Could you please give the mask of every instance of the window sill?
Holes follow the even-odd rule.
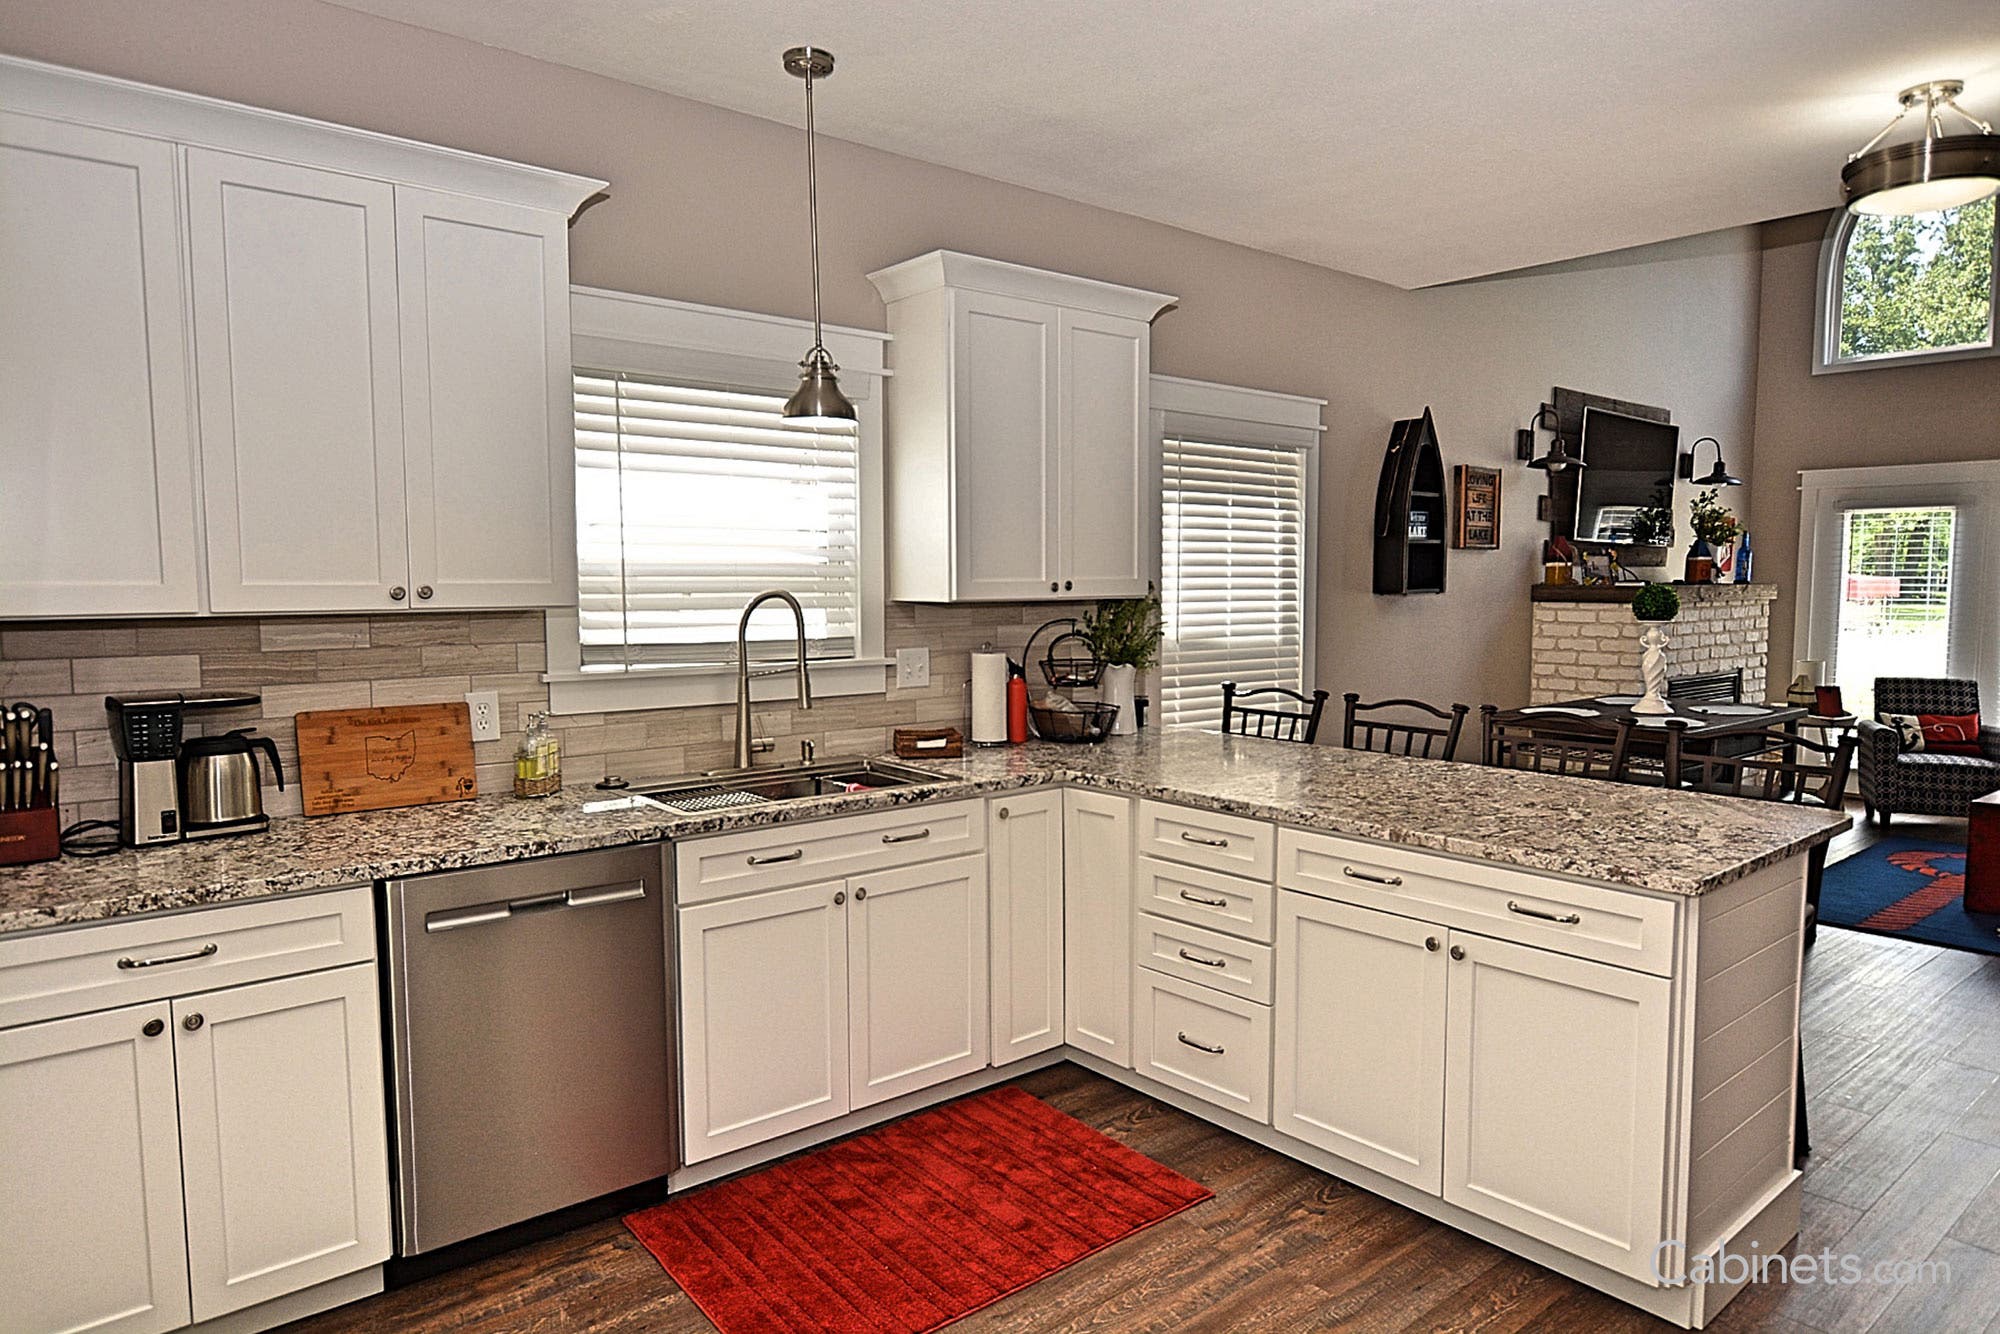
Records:
[[[549,685],[551,714],[562,715],[665,709],[735,704],[737,671],[735,666],[654,668],[627,673],[545,673],[541,679]],[[886,694],[889,658],[866,658],[810,665],[811,684],[816,697]],[[778,675],[752,679],[752,702],[763,705],[796,699],[796,678],[788,671]],[[758,670],[785,666],[781,658],[757,662]]]

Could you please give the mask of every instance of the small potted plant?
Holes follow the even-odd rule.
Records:
[[[1662,625],[1677,616],[1681,601],[1674,588],[1667,584],[1649,582],[1636,591],[1632,604],[1634,618],[1646,626],[1642,639],[1641,667],[1644,689],[1641,699],[1631,707],[1633,713],[1643,715],[1662,715],[1673,711],[1665,696],[1667,671],[1664,651],[1668,641]]]
[[[1734,541],[1739,531],[1738,519],[1718,502],[1716,488],[1697,494],[1690,506],[1690,523],[1695,539],[1688,553],[1685,577],[1687,583],[1708,583],[1714,580],[1717,554]]]
[[[1119,708],[1111,732],[1125,736],[1138,731],[1135,700],[1136,674],[1155,663],[1162,638],[1161,603],[1157,593],[1142,598],[1100,601],[1094,611],[1085,613],[1082,632],[1096,656],[1106,664],[1099,690],[1100,702]]]
[[[1654,547],[1669,547],[1673,538],[1671,494],[1663,488],[1651,504],[1638,508],[1631,521],[1629,532],[1630,539],[1636,545]]]

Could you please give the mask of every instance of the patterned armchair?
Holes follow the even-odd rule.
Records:
[[[1885,827],[1894,812],[1964,817],[1972,800],[2000,788],[2000,727],[1982,726],[1980,737],[1982,756],[1900,751],[1896,729],[1869,719],[1859,722],[1858,770],[1860,790],[1869,818],[1879,814]],[[1978,682],[1963,679],[1883,677],[1875,681],[1876,714],[1960,715],[1979,712]]]

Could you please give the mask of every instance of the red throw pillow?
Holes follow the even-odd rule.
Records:
[[[1980,732],[1980,717],[1976,713],[1963,715],[1938,715],[1918,714],[1918,720],[1924,736],[1925,749],[1932,752],[1978,756],[1982,754],[1979,742]]]

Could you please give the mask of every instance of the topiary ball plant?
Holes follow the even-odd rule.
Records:
[[[1673,587],[1665,583],[1649,582],[1639,589],[1635,595],[1632,604],[1633,614],[1636,620],[1657,622],[1670,621],[1677,616],[1680,606],[1679,596]]]

